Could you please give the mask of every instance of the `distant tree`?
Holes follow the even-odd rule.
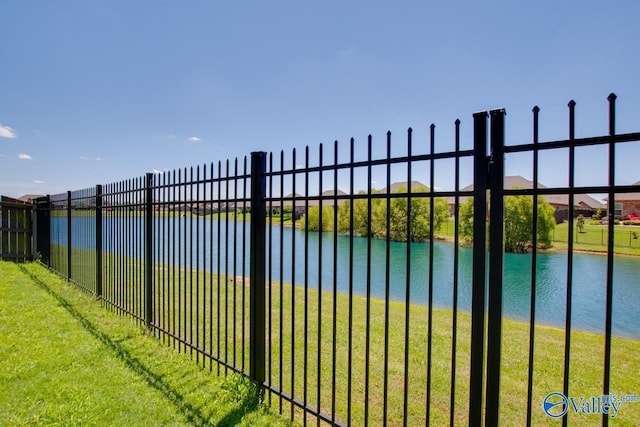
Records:
[[[532,242],[533,216],[533,210],[531,198],[524,196],[517,196],[513,197],[506,197],[505,202],[504,235],[506,252],[526,253],[528,245]]]
[[[387,201],[383,199],[371,199],[371,212],[368,211],[368,201],[364,199],[354,200],[353,205],[353,225],[350,224],[351,214],[351,203],[345,203],[338,209],[338,229],[340,233],[348,233],[352,227],[355,235],[366,236],[369,231],[372,237],[387,238],[387,220],[389,227],[389,238],[394,241],[407,241],[408,227],[410,225],[410,241],[425,241],[430,237],[431,231],[430,198],[411,197],[410,219],[409,217],[408,197],[392,197],[389,202],[389,211],[387,211]],[[434,205],[433,225],[435,231],[449,218],[449,210],[447,201],[443,198],[435,198]],[[396,189],[395,194],[403,194],[407,193],[406,187]],[[428,192],[426,187],[412,189],[416,192]]]
[[[577,228],[579,233],[584,233],[585,219],[583,215],[581,214],[577,217],[576,222],[576,226]]]
[[[321,231],[332,231],[334,228],[334,212],[332,206],[324,205],[322,207],[322,228],[320,225],[320,206],[313,206],[309,207],[307,214],[302,217],[300,223],[302,228],[307,230],[316,232]]]
[[[554,215],[554,209],[543,197],[539,196],[538,201],[537,242],[539,247],[544,249],[551,248],[553,245],[552,238],[556,223]],[[531,208],[531,212],[533,212],[533,205]],[[522,198],[527,196],[518,196]]]
[[[533,199],[528,196],[506,196],[505,201],[504,232],[504,246],[506,252],[526,253],[533,243]],[[555,209],[542,197],[538,197],[538,221],[537,240],[538,246],[542,248],[548,248],[552,246],[552,233],[556,224],[553,214]],[[465,244],[471,244],[473,240],[473,199],[470,198],[460,205],[460,236]]]
[[[359,200],[350,201],[346,202],[338,208],[338,232],[343,234],[347,234],[352,228],[350,224],[351,218],[350,211],[351,213],[351,205],[353,204],[355,212],[355,205]]]
[[[459,238],[462,240],[463,244],[470,245],[473,243],[474,210],[474,199],[470,197],[460,204],[459,209]]]
[[[293,214],[294,210],[292,205],[284,205],[281,214],[283,218],[283,220],[293,220]]]
[[[386,222],[388,217],[390,239],[394,241],[407,241],[407,228],[410,224],[410,241],[416,242],[425,241],[429,239],[431,235],[431,229],[436,230],[449,218],[449,209],[447,201],[443,198],[434,198],[433,224],[431,224],[431,206],[430,199],[425,197],[411,197],[410,219],[408,221],[409,215],[409,199],[405,197],[397,197],[390,200],[390,212],[386,216],[386,201],[382,209],[382,215],[378,215],[374,220],[377,224],[375,228],[375,237],[386,238]],[[418,187],[411,190],[418,192],[429,192],[428,188],[424,187]],[[400,187],[394,193],[399,194],[407,193],[406,187]]]
[[[338,209],[338,232],[344,234],[348,234],[352,228],[354,235],[366,237],[368,232],[370,219],[374,214],[373,212],[377,212],[381,204],[382,200],[378,199],[371,199],[371,208],[372,212],[369,216],[368,209],[368,199],[355,199],[353,202],[353,224],[351,224],[351,202],[349,201],[342,204]],[[366,194],[363,190],[357,194]],[[373,231],[371,233],[373,236]]]
[[[596,212],[592,217],[593,221],[594,220],[600,221],[601,220],[603,216],[603,212],[602,208],[598,208],[596,211]]]

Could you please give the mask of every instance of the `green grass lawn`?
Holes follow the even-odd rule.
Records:
[[[587,222],[584,227],[584,232],[579,232],[574,228],[574,250],[580,251],[601,253],[606,254],[607,250],[608,225],[594,225]],[[640,227],[636,226],[628,226],[616,225],[614,228],[614,253],[619,255],[640,256]],[[568,249],[568,231],[569,223],[565,222],[557,225],[556,226],[552,236],[553,249]],[[435,233],[436,238],[440,238],[448,240],[453,240],[454,236],[454,218],[450,217],[447,221],[445,221]]]
[[[608,225],[595,225],[586,223],[583,233],[574,228],[574,248],[577,250],[607,253],[607,249],[608,229]],[[624,255],[640,256],[640,227],[636,226],[632,226],[614,225],[614,253]],[[566,222],[556,225],[553,236],[553,244],[555,248],[563,249],[568,247],[568,231],[569,223]]]
[[[348,402],[351,398],[351,424],[364,425],[364,403],[368,400],[368,420],[371,425],[382,425],[383,419],[385,358],[385,302],[379,299],[370,299],[369,384],[365,385],[367,346],[366,331],[367,299],[354,295],[352,302],[351,384],[349,388],[349,295],[324,292],[272,282],[265,295],[271,308],[267,320],[267,377],[274,386],[303,401],[327,414],[331,413],[334,402],[336,419],[345,423],[348,419]],[[242,323],[248,331],[249,296],[246,280],[181,269],[180,273],[181,293],[174,293],[175,283],[166,274],[162,289],[165,295],[182,295],[177,301],[178,315],[184,322],[174,333],[194,342],[199,338],[200,344],[216,354],[216,342],[220,340],[220,355],[237,353],[237,365],[248,362],[248,338],[241,333]],[[410,305],[408,347],[405,347],[405,304],[390,301],[388,314],[387,403],[389,425],[400,425],[403,419],[405,374],[404,365],[405,349],[409,358],[407,376],[407,417],[409,425],[425,425],[427,370],[428,312],[426,307]],[[452,340],[452,310],[433,309],[430,425],[448,424],[450,414],[452,345],[457,348],[454,415],[455,425],[468,425],[469,368],[471,316],[459,311],[456,342]],[[529,324],[503,319],[503,330],[500,413],[503,425],[523,425],[526,421]],[[564,343],[565,335],[563,329],[539,325],[535,329],[535,343],[532,412],[534,425],[554,425],[558,423],[543,413],[541,403],[547,393],[563,390]],[[571,331],[570,395],[578,397],[600,396],[603,388],[604,336],[592,333]],[[640,369],[640,342],[613,337],[610,391],[616,394],[638,394],[640,379],[635,373]],[[621,409],[614,425],[640,425],[640,411],[631,402]],[[570,424],[599,424],[600,417],[570,414]],[[271,395],[272,410],[291,416],[291,405]],[[296,422],[303,421],[302,411],[294,407],[293,412]],[[228,320],[229,330],[217,332],[218,325]],[[191,314],[187,308],[193,300],[199,311]],[[166,315],[156,321],[169,327],[170,320]],[[244,318],[241,296],[245,292]],[[209,331],[210,320],[214,326],[212,336]],[[307,421],[316,422],[310,415]]]
[[[86,408],[103,409],[76,413],[88,423],[102,424],[92,419],[108,409],[110,419],[116,419],[112,408],[127,407],[134,399],[120,396],[137,387],[136,396],[151,395],[150,399],[159,399],[164,415],[143,415],[169,424],[237,421],[268,424],[278,420],[259,407],[244,418],[244,412],[257,407],[251,384],[234,376],[225,381],[198,367],[210,364],[184,347],[182,355],[164,347],[173,342],[154,339],[126,318],[115,315],[90,296],[34,263],[20,267],[1,263],[2,298],[0,332],[10,344],[2,349],[2,382],[10,387],[0,390],[0,414],[17,414],[14,424],[45,416],[54,421],[68,417],[56,393],[69,387],[82,388],[84,396],[65,395],[63,399],[92,399]],[[349,389],[349,297],[286,285],[273,282],[266,292],[271,304],[266,328],[272,332],[267,338],[267,376],[274,386],[299,399],[330,414],[334,399],[336,419],[346,423],[348,398],[352,398],[351,421],[355,426],[364,424],[365,394],[368,399],[368,420],[371,425],[382,424],[384,384],[385,302],[374,298],[370,301],[369,384],[365,387],[367,300],[355,295],[352,301],[352,330],[351,385]],[[240,334],[243,321],[248,333],[248,289],[241,279],[182,269],[178,270],[182,290],[176,294],[175,276],[168,275],[169,267],[155,266],[163,296],[176,295],[180,324],[175,334],[193,342],[199,336],[201,346],[216,354],[216,340],[221,340],[220,352],[237,353],[237,364],[248,363],[248,350],[242,351],[248,340]],[[402,424],[404,397],[404,354],[409,354],[407,424],[425,425],[428,318],[427,307],[409,306],[409,346],[405,348],[405,305],[390,301],[387,370],[388,424]],[[469,390],[470,314],[458,312],[457,340],[452,340],[452,310],[434,309],[432,326],[431,425],[448,424],[450,410],[452,345],[457,348],[454,415],[456,425],[467,425]],[[523,425],[526,419],[529,324],[504,319],[503,329],[500,414],[502,425]],[[534,371],[532,409],[534,425],[558,425],[540,409],[543,397],[553,391],[563,391],[564,330],[538,325],[535,329]],[[597,334],[573,331],[571,337],[570,396],[583,397],[600,396],[603,386],[604,337]],[[640,394],[640,341],[612,338],[611,393]],[[612,425],[640,425],[640,403],[624,404]],[[76,383],[77,374],[56,380],[58,385],[48,385],[57,375],[56,367],[64,364],[92,371],[85,364],[100,368]],[[12,335],[24,322],[27,308],[34,319],[28,321],[33,349]],[[570,425],[600,425],[601,417],[570,414]],[[18,377],[10,372],[34,357],[39,367]],[[285,417],[291,414],[291,406],[270,395],[271,412],[282,410]],[[171,318],[165,312],[155,322],[170,328]],[[118,419],[133,425],[138,416],[125,414]],[[229,331],[216,332],[217,324],[229,320]],[[303,414],[297,408],[293,410],[296,423],[302,421]],[[22,377],[29,378],[29,390],[22,391]],[[58,346],[55,358],[42,350]],[[23,407],[24,399],[44,403]],[[243,319],[241,296],[245,291],[245,315]],[[159,405],[145,403],[134,412]],[[20,268],[39,279],[35,284]],[[193,301],[199,311],[188,313]],[[85,404],[75,403],[72,407],[81,411]],[[165,307],[171,306],[167,300],[157,302]],[[54,336],[44,339],[43,329]],[[213,322],[213,336],[209,331],[209,322]],[[227,301],[214,309],[218,301]]]
[[[329,413],[335,395],[337,419],[346,421],[349,393],[352,399],[352,421],[356,426],[364,423],[365,392],[369,400],[369,424],[381,426],[384,400],[384,341],[385,311],[384,300],[371,299],[370,311],[369,387],[365,387],[366,331],[366,298],[353,297],[352,384],[348,389],[348,295],[338,294],[336,301],[336,356],[333,360],[333,293],[322,293],[322,311],[318,309],[320,301],[318,292],[309,289],[306,300],[308,325],[307,383],[307,397],[312,406],[318,407],[317,384],[321,385],[320,408]],[[432,328],[431,425],[448,425],[450,409],[452,344],[457,348],[454,418],[456,425],[467,425],[469,390],[470,314],[459,312],[456,343],[452,342],[452,310],[434,309]],[[271,322],[274,330],[268,342],[271,346],[271,374],[278,385],[280,354],[283,359],[283,389],[291,391],[292,383],[299,398],[303,398],[305,385],[304,328],[305,297],[303,288],[295,287],[295,329],[291,327],[292,286],[285,285],[280,299],[280,286],[276,284],[272,289]],[[500,415],[502,425],[525,425],[526,419],[529,324],[504,319],[503,326]],[[535,343],[532,409],[534,425],[557,425],[557,421],[546,416],[540,407],[545,394],[563,390],[564,330],[539,325],[535,329]],[[425,419],[428,323],[427,307],[411,305],[409,311],[410,326],[409,330],[408,425],[425,425]],[[571,341],[570,396],[601,396],[603,385],[604,336],[573,330]],[[404,395],[405,307],[402,303],[390,302],[387,370],[388,424],[396,425],[402,424]],[[640,368],[640,342],[613,337],[611,392],[617,394],[638,394],[640,379],[636,374]],[[640,425],[640,403],[629,404],[621,409],[614,425]],[[601,417],[570,414],[570,424],[600,425]],[[283,309],[283,333],[278,332],[281,305]],[[336,378],[334,386],[332,367],[335,361]],[[281,340],[284,344],[282,354],[279,349]],[[317,326],[321,325],[320,340]]]
[[[117,315],[105,308],[92,297],[36,264],[15,264],[0,261],[0,333],[2,340],[0,353],[0,425],[207,425],[288,425],[287,421],[271,414],[258,402],[256,390],[251,382],[236,375],[223,378],[201,368],[187,357],[168,348],[128,318]]]

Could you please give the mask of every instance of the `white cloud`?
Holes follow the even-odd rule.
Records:
[[[8,126],[4,126],[0,124],[0,137],[9,138],[16,138],[17,136],[15,132],[12,128]]]
[[[38,180],[33,180],[33,183],[38,184],[44,184],[45,182],[46,181]]]
[[[88,161],[100,161],[101,159],[101,157],[97,157],[93,158],[84,156],[81,156],[80,159]]]
[[[27,154],[22,153],[18,155],[18,158],[22,160],[32,160],[32,158],[31,156]]]
[[[188,141],[193,142],[198,142],[202,141],[202,138],[196,137],[197,136],[193,136],[188,138]]]

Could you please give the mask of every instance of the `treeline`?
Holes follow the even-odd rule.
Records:
[[[525,253],[533,246],[533,198],[528,196],[505,196],[504,231],[504,247],[506,252]],[[554,216],[554,209],[542,196],[538,196],[537,219],[537,246],[544,249],[552,247],[552,237],[556,222]],[[474,219],[473,198],[469,198],[459,206],[459,218],[460,224],[459,235],[463,242],[469,245],[473,243],[473,225]]]
[[[376,238],[386,239],[388,234],[390,240],[404,242],[408,240],[412,242],[423,242],[430,238],[432,230],[438,230],[443,223],[449,219],[449,207],[445,198],[434,198],[433,225],[431,221],[431,203],[430,198],[420,197],[411,197],[409,202],[409,198],[394,196],[389,199],[388,207],[386,198],[374,198],[370,200],[371,206],[369,214],[369,199],[358,199],[341,204],[335,214],[333,206],[323,205],[321,210],[320,206],[313,206],[309,208],[307,214],[300,219],[301,228],[310,231],[333,231],[336,227],[339,234],[348,234],[352,231],[354,235],[365,237],[370,236]],[[392,194],[407,194],[407,187],[399,187]],[[416,193],[430,191],[425,187],[418,187],[411,190]],[[350,212],[353,204],[353,214]]]
[[[300,227],[309,231],[333,231],[336,227],[339,234],[347,234],[351,232],[357,236],[386,239],[388,234],[390,240],[402,242],[426,242],[435,231],[450,218],[449,206],[445,198],[437,197],[433,198],[433,223],[431,223],[431,198],[413,197],[409,198],[394,196],[387,203],[387,198],[358,199],[341,204],[335,214],[333,205],[312,206],[300,221]],[[505,201],[504,230],[504,247],[506,252],[525,253],[533,246],[533,198],[528,196],[506,196]],[[556,222],[554,218],[554,209],[543,197],[539,195],[537,215],[537,247],[549,249],[552,245],[552,237]],[[462,243],[468,245],[473,244],[473,198],[469,198],[459,205],[459,236]],[[398,188],[394,194],[407,194],[406,188]],[[427,188],[421,187],[414,192],[429,192]]]

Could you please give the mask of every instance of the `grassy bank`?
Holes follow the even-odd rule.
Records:
[[[574,228],[574,250],[579,251],[607,254],[607,248],[608,226],[604,225],[597,225],[585,223],[583,232],[579,232]],[[632,256],[640,256],[640,237],[636,238],[635,233],[640,236],[640,227],[634,226],[626,226],[616,225],[614,228],[614,253],[619,255]],[[566,250],[568,247],[568,231],[569,223],[566,222],[556,225],[552,238],[553,249],[559,249]],[[437,238],[453,241],[455,228],[454,219],[452,216],[440,226],[434,233]]]
[[[308,402],[318,407],[317,384],[321,390],[319,403],[322,410],[329,412],[335,397],[335,411],[339,420],[347,420],[347,398],[352,397],[351,420],[356,425],[364,424],[365,393],[368,394],[368,417],[373,426],[382,423],[385,386],[385,364],[389,375],[386,381],[388,420],[390,425],[402,424],[405,377],[405,351],[408,356],[407,391],[409,425],[424,425],[426,421],[428,314],[427,308],[413,305],[409,308],[408,348],[405,344],[405,305],[397,302],[389,302],[388,356],[385,363],[385,302],[373,299],[370,304],[369,369],[368,387],[365,383],[367,351],[366,321],[367,303],[365,298],[355,296],[352,301],[351,389],[348,382],[349,346],[349,297],[340,293],[335,301],[336,307],[335,360],[333,356],[333,312],[334,296],[330,293],[323,293],[321,299],[316,291],[302,289],[275,285],[271,290],[273,332],[269,341],[274,383],[278,384],[280,354],[283,359],[283,390],[295,389],[303,399],[306,384]],[[452,340],[452,310],[434,309],[432,327],[430,425],[443,425],[449,422],[451,390],[452,346],[457,347],[454,416],[457,425],[467,425],[471,318],[468,313],[458,313],[457,341]],[[524,425],[526,420],[529,325],[505,319],[503,325],[503,344],[501,382],[500,414],[502,425]],[[539,325],[535,330],[534,368],[532,411],[534,425],[554,425],[558,423],[542,413],[541,404],[547,393],[563,390],[564,330]],[[601,396],[603,387],[604,336],[575,331],[571,334],[570,396]],[[640,378],[635,374],[640,367],[640,342],[613,338],[611,391],[619,395],[623,393],[636,394],[640,387]],[[640,408],[631,403],[622,408],[615,425],[640,425]],[[600,424],[600,417],[570,414],[570,424]],[[295,307],[295,327],[291,326],[291,306]],[[305,364],[305,329],[307,333],[307,355]],[[278,333],[281,318],[284,326],[282,334]],[[333,362],[337,366],[334,381]],[[303,381],[306,364],[307,382]],[[305,328],[305,305],[307,324]]]
[[[584,232],[579,232],[574,228],[574,246],[575,250],[605,253],[607,252],[608,225],[595,225],[586,223],[584,226]],[[640,227],[632,226],[614,225],[614,253],[622,255],[640,256],[640,237],[636,236],[640,234]],[[553,237],[553,244],[555,248],[564,249],[568,247],[568,231],[569,223],[565,222],[556,226]]]
[[[267,377],[273,386],[327,414],[334,413],[337,420],[363,426],[366,414],[371,425],[382,425],[385,390],[387,397],[387,420],[389,425],[401,425],[403,420],[406,383],[407,419],[409,425],[424,425],[426,421],[428,346],[429,328],[427,307],[409,305],[407,329],[406,305],[391,300],[387,311],[383,300],[352,296],[324,292],[272,282],[266,293],[267,313]],[[213,354],[226,355],[230,361],[235,349],[237,364],[248,363],[248,339],[241,333],[243,323],[248,335],[249,301],[248,280],[183,270],[178,273],[182,286],[179,293],[175,288],[175,277],[169,278],[168,271],[158,267],[165,276],[161,292],[170,299],[163,304],[179,308],[173,316],[179,318],[176,334],[210,349]],[[469,367],[471,320],[469,313],[458,312],[455,343],[453,339],[453,311],[445,309],[433,309],[431,329],[430,425],[443,425],[449,422],[451,394],[455,385],[454,417],[456,425],[468,425]],[[529,324],[504,319],[501,382],[500,414],[503,425],[522,425],[526,422]],[[565,335],[561,328],[537,326],[535,330],[534,367],[532,410],[534,425],[556,425],[555,421],[545,415],[541,408],[543,398],[549,393],[563,390],[564,343]],[[574,330],[571,335],[570,396],[600,396],[603,390],[604,336]],[[640,342],[613,337],[610,391],[616,394],[636,394],[640,387],[640,378],[632,373],[640,369]],[[615,421],[617,425],[640,425],[640,412],[630,403],[623,407]],[[302,421],[303,412],[272,394],[270,401],[273,409]],[[570,424],[599,424],[600,417],[570,414]],[[453,346],[456,350],[455,384],[451,383]],[[166,315],[157,321],[168,326],[173,320]],[[187,310],[193,304],[197,309],[196,314]],[[209,331],[209,322],[213,323],[213,336]],[[385,361],[385,340],[388,353]],[[405,353],[408,368],[405,372]]]
[[[288,424],[281,419],[270,414],[258,403],[256,391],[251,383],[237,376],[219,378],[200,368],[188,358],[167,348],[128,318],[119,316],[105,309],[93,298],[36,264],[18,265],[0,261],[0,333],[4,339],[0,351],[0,418],[3,425],[234,425],[257,425]]]
[[[274,386],[326,413],[334,412],[338,421],[347,422],[349,410],[353,425],[363,425],[366,405],[368,420],[373,426],[382,424],[385,388],[387,396],[387,418],[390,425],[402,424],[406,386],[408,425],[425,425],[426,419],[428,346],[429,328],[427,308],[413,305],[408,307],[409,323],[407,328],[406,305],[391,301],[387,311],[383,300],[359,297],[307,289],[272,282],[267,291],[267,377]],[[185,269],[156,266],[158,309],[164,309],[155,321],[169,329],[176,325],[175,334],[202,346],[213,354],[227,355],[229,360],[237,354],[237,364],[248,363],[248,328],[249,290],[247,280]],[[436,425],[448,424],[452,389],[455,385],[454,417],[456,425],[467,425],[471,318],[468,313],[458,312],[455,343],[453,339],[453,311],[434,308],[431,329],[430,424]],[[500,414],[503,425],[523,425],[526,420],[529,324],[504,319],[503,330]],[[543,414],[541,403],[546,394],[563,389],[564,343],[565,335],[562,329],[537,325],[535,335],[532,411],[534,425],[555,425],[559,423]],[[604,337],[596,334],[572,331],[569,395],[588,398],[601,395],[603,387]],[[613,338],[610,392],[617,394],[639,394],[640,341]],[[59,283],[59,292],[99,307],[97,303],[73,286],[68,286],[37,265],[28,265],[26,269],[46,283]],[[626,403],[613,421],[613,425],[640,425],[640,403]],[[570,425],[600,425],[601,417],[570,413]],[[271,394],[269,401],[273,411],[282,410],[287,417],[292,413],[290,405]],[[452,350],[456,346],[455,383],[451,384]],[[302,421],[301,410],[293,409],[295,420]],[[154,352],[166,350],[156,341],[153,345]],[[98,308],[106,318],[113,317],[108,310]],[[195,363],[187,361],[195,372],[200,372]],[[133,336],[142,335],[139,329],[134,328]],[[385,340],[389,352],[385,361]],[[409,367],[405,372],[405,353]],[[103,320],[97,319],[94,324],[102,325]],[[179,355],[173,355],[178,360],[185,360]],[[388,372],[385,386],[384,371]],[[168,308],[176,308],[172,315]]]

